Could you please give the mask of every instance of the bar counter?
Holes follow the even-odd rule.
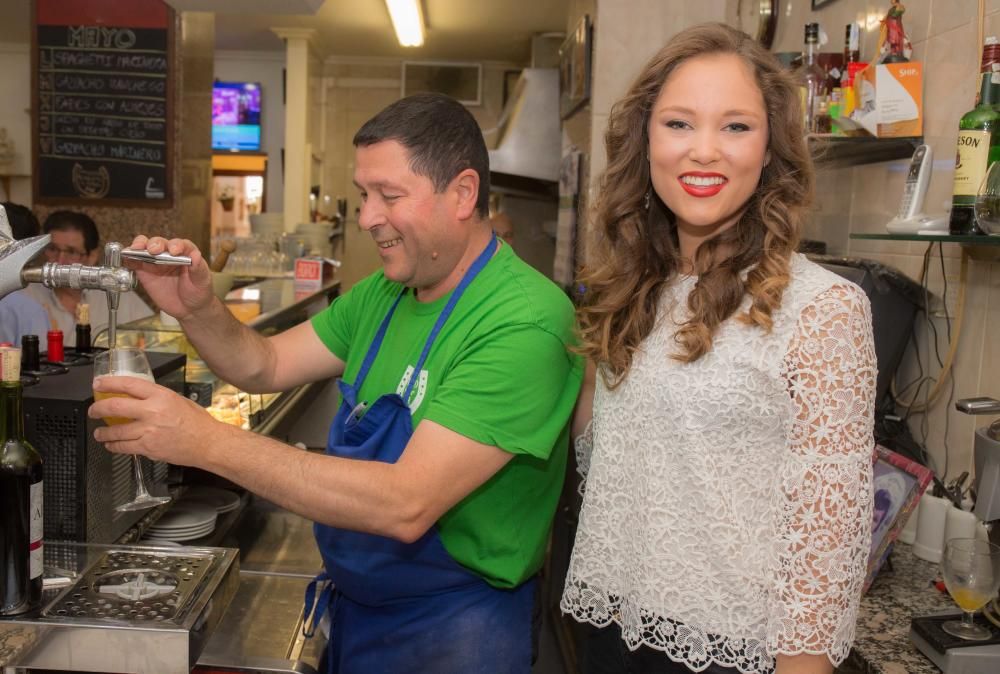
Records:
[[[910,545],[897,543],[890,557],[891,565],[883,566],[861,603],[854,646],[848,658],[837,671],[843,674],[940,674],[937,666],[917,649],[909,639],[910,622],[913,617],[959,610],[948,595],[937,590],[931,582],[939,575],[939,565],[916,558]]]

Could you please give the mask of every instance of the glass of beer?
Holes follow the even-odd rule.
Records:
[[[94,359],[94,381],[104,376],[127,376],[154,381],[149,363],[142,350],[132,347],[117,347],[97,354]],[[171,501],[170,496],[153,496],[148,491],[143,474],[141,461],[139,455],[132,455],[133,466],[136,485],[136,495],[133,500],[116,507],[117,511],[131,511],[145,509]],[[121,417],[105,417],[104,421],[108,426],[129,423],[132,419]],[[125,394],[95,391],[95,401],[113,397],[129,397]]]
[[[947,541],[941,567],[946,587],[952,597],[963,611],[963,620],[945,621],[941,628],[947,633],[966,640],[974,641],[989,640],[993,635],[989,628],[975,624],[973,620],[974,613],[996,597],[1000,582],[1000,547],[984,540],[958,538]]]

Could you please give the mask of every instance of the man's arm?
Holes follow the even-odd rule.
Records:
[[[154,302],[167,313],[179,320],[189,340],[214,373],[224,380],[247,392],[267,392],[285,390],[304,383],[342,374],[345,364],[326,348],[307,322],[270,338],[266,338],[239,322],[212,292],[210,270],[200,252],[191,241],[179,239],[147,238],[139,235],[131,244],[132,248],[145,249],[154,254],[167,251],[174,255],[190,256],[191,266],[136,265],[136,274]]]
[[[130,394],[131,398],[111,398],[92,405],[90,417],[120,416],[135,419],[132,423],[96,429],[95,438],[113,452],[138,453],[157,460],[198,467],[220,475],[289,510],[328,525],[378,534],[407,542],[414,541],[426,532],[442,515],[500,470],[514,456],[496,447],[477,442],[426,419],[419,424],[398,461],[394,464],[326,456],[294,449],[275,440],[217,422],[193,402],[155,384],[131,377],[106,377],[97,384],[104,390]]]

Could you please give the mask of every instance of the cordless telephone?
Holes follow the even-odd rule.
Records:
[[[933,154],[930,146],[923,144],[916,148],[909,165],[904,185],[902,198],[897,215],[885,226],[890,233],[919,233],[923,230],[936,230],[947,231],[947,218],[943,219],[944,225],[939,224],[943,218],[934,218],[923,213],[922,209],[928,186],[933,163]]]

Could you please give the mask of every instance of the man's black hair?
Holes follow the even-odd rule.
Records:
[[[397,141],[408,150],[410,157],[410,170],[431,180],[437,192],[442,192],[461,171],[471,168],[479,174],[479,190],[476,203],[477,214],[485,220],[488,216],[489,182],[489,157],[482,133],[475,119],[465,107],[450,97],[441,94],[423,93],[404,98],[388,106],[364,124],[353,138],[354,147],[363,147],[390,140]]]
[[[46,219],[43,226],[43,231],[47,234],[53,231],[78,231],[83,235],[86,252],[90,253],[100,245],[100,239],[97,227],[94,221],[85,213],[66,210],[52,212]]]

